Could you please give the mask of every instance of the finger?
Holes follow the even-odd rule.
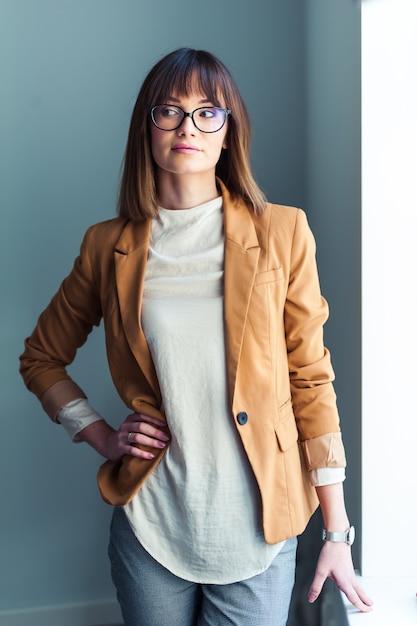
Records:
[[[365,605],[369,611],[373,604],[373,600],[369,597],[360,585],[355,582],[353,586],[356,594],[359,599],[360,602],[364,605]]]
[[[311,604],[318,598],[322,590],[326,577],[319,573],[316,573],[312,583],[308,592],[308,600]]]
[[[339,581],[332,577],[332,578],[341,591],[345,594],[350,603],[362,612],[369,612],[372,608],[373,602],[371,598],[367,595],[357,582],[355,577],[351,583],[343,584]]]
[[[161,449],[165,447],[165,443],[137,433],[129,432],[125,441],[121,441],[121,446],[124,454],[146,460],[153,460],[156,455],[150,449],[143,449],[143,447],[152,448],[157,448]]]
[[[132,432],[136,434],[142,434],[151,437],[151,438],[160,440],[166,443],[169,439],[169,437],[164,431],[159,429],[154,426],[149,424],[146,422],[136,422],[132,424]]]
[[[136,432],[130,431],[127,437],[127,441],[130,446],[135,445],[139,445],[152,447],[159,448],[164,448],[169,438],[163,433],[161,433],[161,438],[156,437],[151,434],[147,434]]]
[[[151,461],[151,460],[155,459],[155,454],[149,451],[147,451],[135,446],[130,445],[125,447],[127,448],[126,453],[126,454],[140,459],[147,460]]]
[[[371,607],[374,605],[373,601],[361,588],[360,593],[358,591],[358,595],[361,600],[366,606]]]
[[[139,413],[134,413],[129,415],[128,415],[125,421],[130,423],[137,422],[145,422],[154,425],[158,427],[166,427],[166,423],[162,420],[143,414]]]
[[[360,597],[356,591],[352,588],[346,589],[340,588],[346,596],[350,603],[357,608],[360,612],[368,612],[372,610],[372,600],[365,595],[364,593],[364,597]]]

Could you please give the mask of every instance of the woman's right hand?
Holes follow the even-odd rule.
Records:
[[[129,414],[117,431],[114,431],[114,435],[110,437],[111,441],[110,446],[114,451],[118,458],[126,454],[140,458],[151,460],[155,457],[154,453],[142,449],[137,446],[145,446],[160,449],[164,448],[169,440],[169,437],[164,430],[166,424],[162,421],[152,417],[139,413]]]
[[[127,416],[117,430],[113,428],[103,420],[95,422],[88,426],[79,433],[79,438],[91,445],[104,457],[113,461],[119,460],[126,454],[142,459],[151,460],[155,457],[154,453],[137,446],[144,446],[162,450],[169,440],[169,436],[165,433],[166,425],[164,421],[139,413],[134,413]]]

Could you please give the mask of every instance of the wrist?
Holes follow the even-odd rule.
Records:
[[[315,488],[319,497],[321,510],[324,522],[324,527],[330,531],[342,531],[346,529],[350,526],[349,520],[344,501],[343,486],[342,484],[335,484]]]
[[[330,531],[324,528],[322,532],[322,540],[327,542],[334,543],[345,543],[351,546],[355,539],[355,530],[354,526],[349,526],[346,530],[342,531]]]
[[[116,432],[108,423],[103,420],[95,422],[88,426],[79,433],[80,440],[85,442],[92,446],[98,453],[104,457],[113,460],[117,460],[113,458],[115,451],[115,447],[113,439]]]
[[[111,461],[117,461],[122,458],[123,454],[124,453],[120,453],[118,442],[118,432],[112,428],[107,432],[105,437],[104,444],[104,448],[101,454]]]

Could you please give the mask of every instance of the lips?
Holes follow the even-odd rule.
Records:
[[[182,154],[195,154],[195,153],[200,151],[200,149],[196,146],[190,144],[180,143],[173,146],[172,151]]]

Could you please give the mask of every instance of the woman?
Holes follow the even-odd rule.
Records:
[[[107,459],[97,477],[103,498],[114,506],[109,551],[113,577],[126,626],[243,625],[285,625],[294,577],[296,540],[320,500],[327,533],[308,600],[315,601],[326,578],[331,576],[359,610],[368,611],[371,603],[356,583],[351,560],[349,528],[342,488],[345,464],[328,351],[323,347],[323,329],[328,307],[320,294],[315,259],[315,245],[303,211],[267,203],[252,176],[249,163],[250,126],[247,110],[229,72],[219,60],[205,51],[179,49],[164,57],[146,76],[132,115],[119,198],[119,217],[88,229],[72,271],[39,320],[21,358],[21,371],[28,388],[37,394],[50,417],[64,426],[73,439],[87,442]],[[116,431],[96,413],[65,369],[100,318],[104,320],[109,367],[118,392],[131,412]]]

